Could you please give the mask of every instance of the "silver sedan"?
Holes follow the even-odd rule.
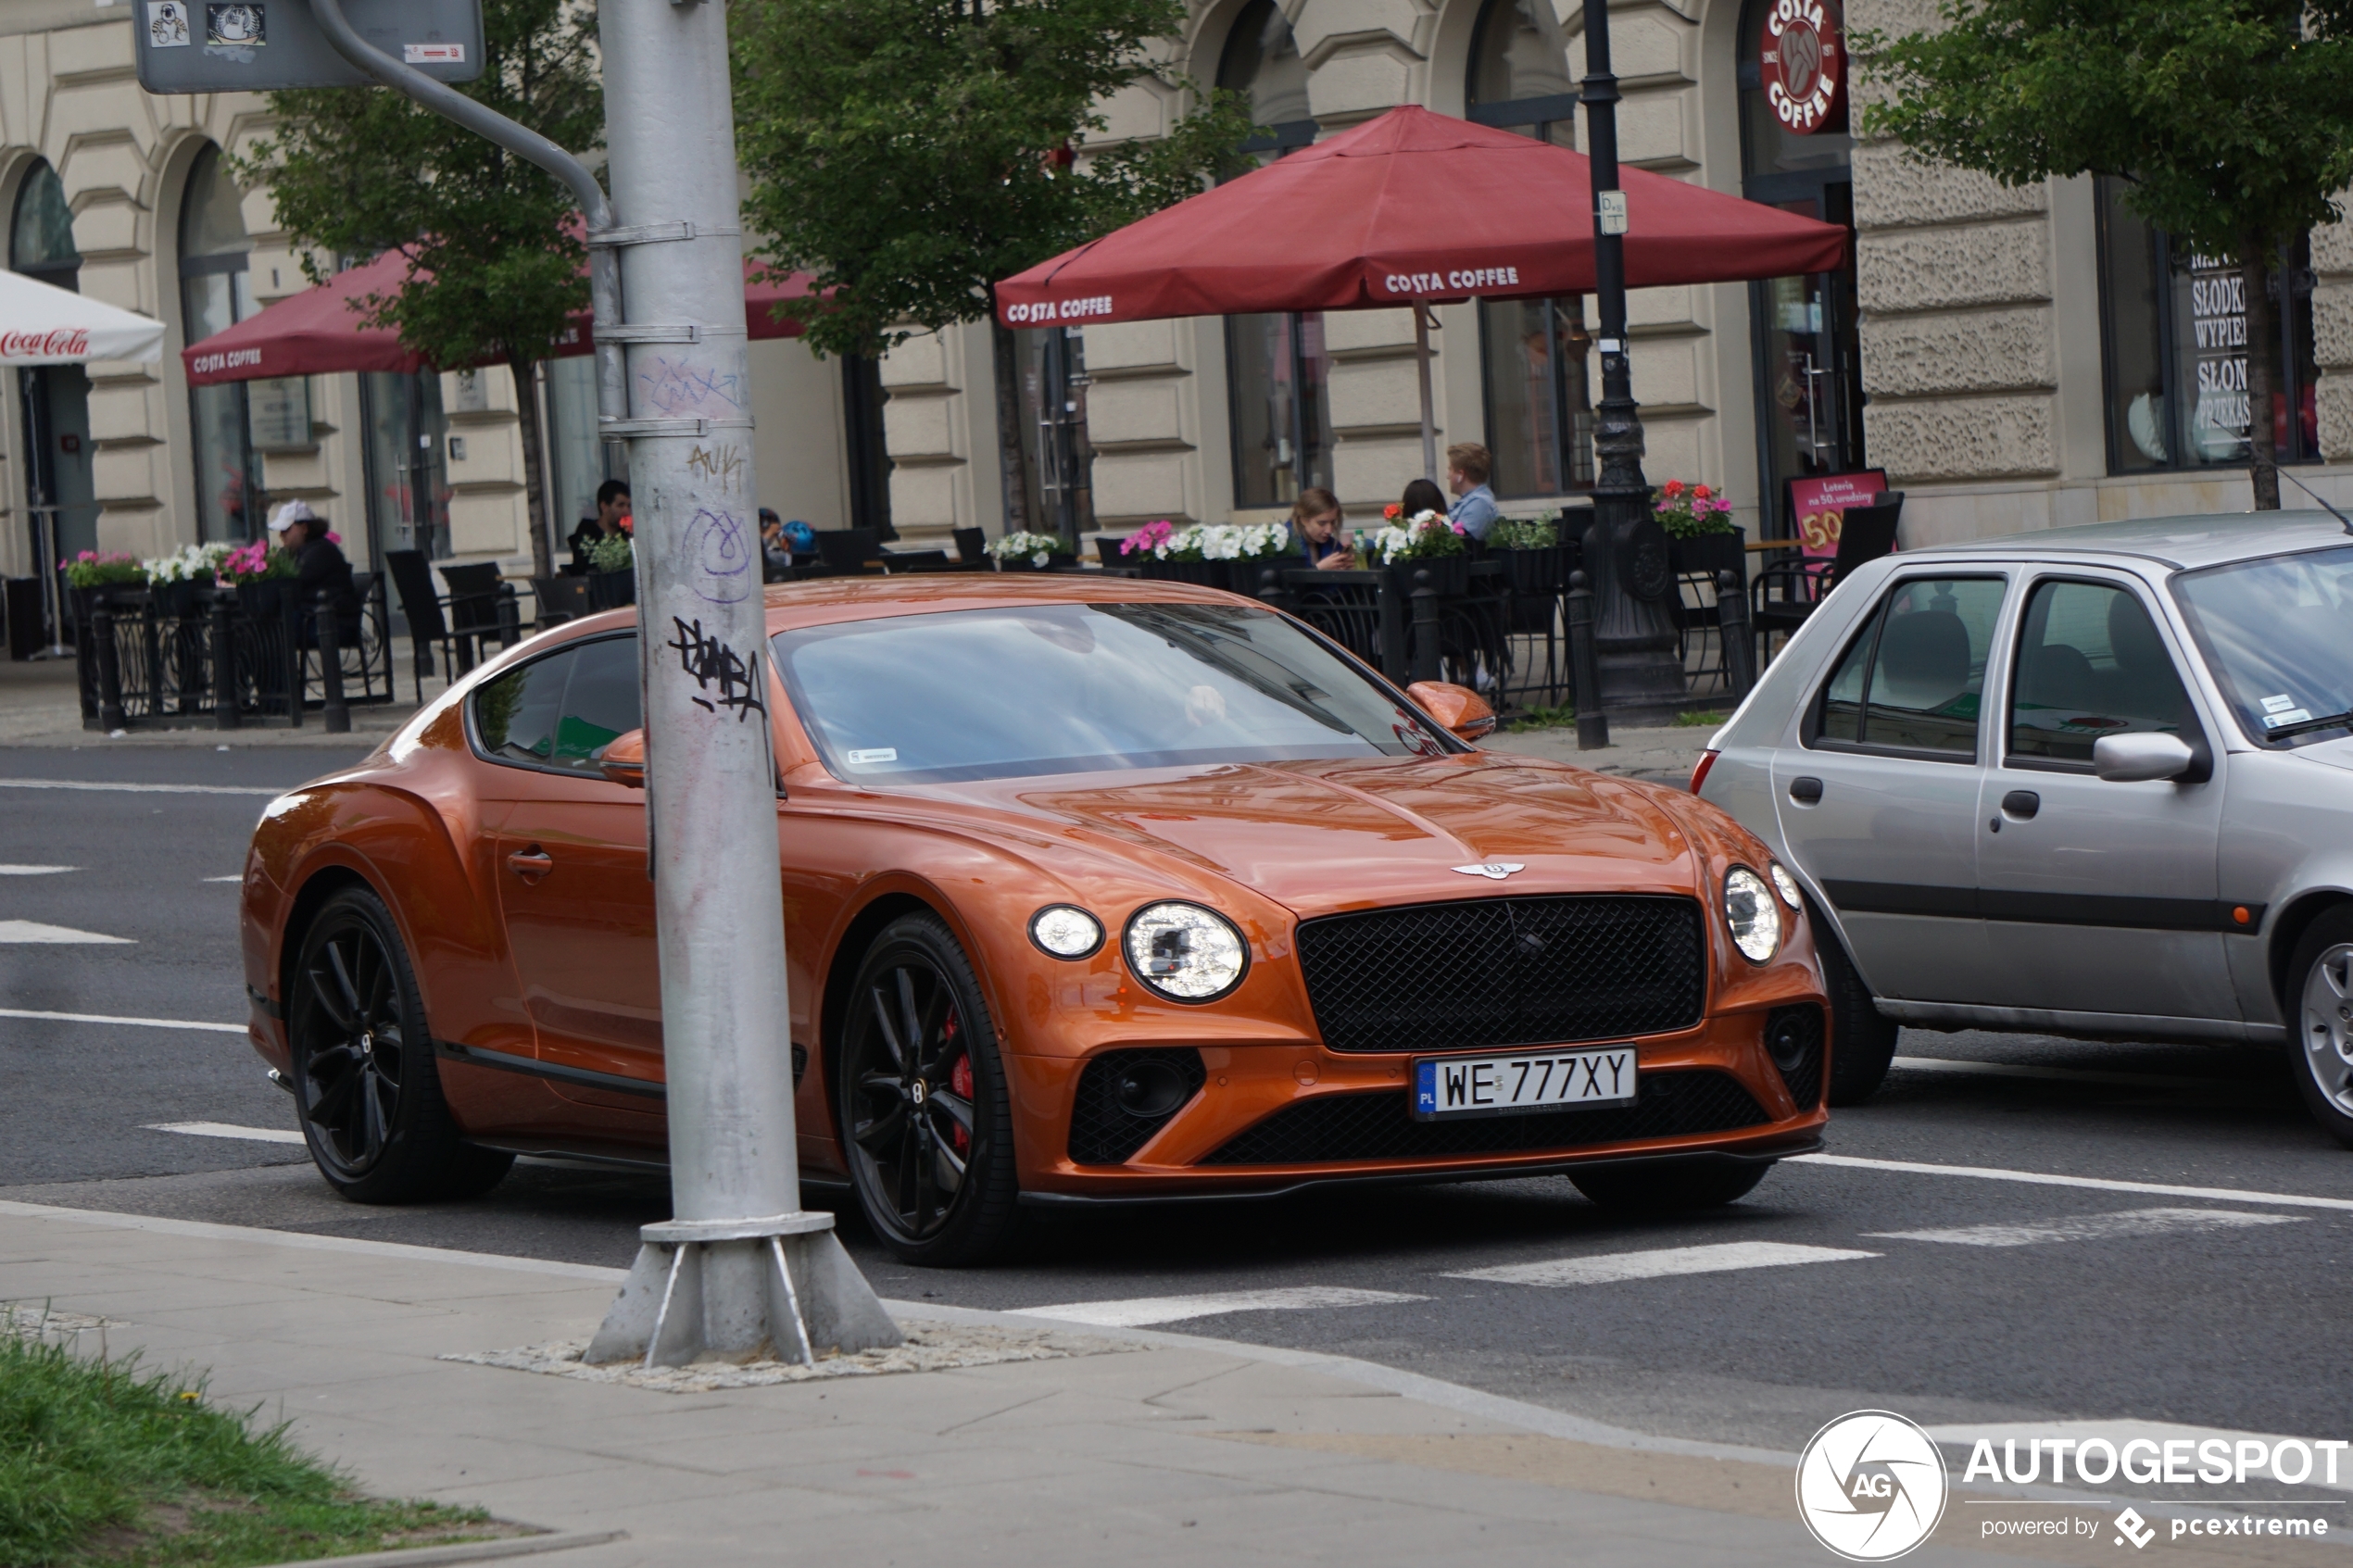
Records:
[[[2035,1031],[2084,1037],[2284,1043],[2311,1112],[2338,1140],[2353,1148],[2353,527],[2322,513],[2148,519],[1902,552],[1858,571],[1816,609],[1719,734],[1694,776],[1694,789],[1768,843],[1803,886],[1835,1004],[1831,1103],[1864,1099],[1885,1075],[1899,1026]]]

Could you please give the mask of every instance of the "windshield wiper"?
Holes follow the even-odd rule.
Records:
[[[2308,719],[2267,730],[2264,735],[2265,740],[2276,740],[2331,728],[2353,726],[2353,711]]]

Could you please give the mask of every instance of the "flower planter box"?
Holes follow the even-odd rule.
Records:
[[[1226,590],[1229,585],[1231,563],[1221,560],[1185,561],[1147,558],[1143,563],[1143,576],[1149,580],[1179,582]]]
[[[1416,586],[1416,572],[1427,571],[1430,576],[1430,585],[1441,596],[1461,596],[1468,590],[1470,557],[1466,554],[1390,561],[1387,567],[1395,593],[1409,596]]]
[[[1001,572],[1028,572],[1076,570],[1077,562],[1075,555],[1056,553],[1050,555],[1044,567],[1036,566],[1031,557],[1007,558],[996,558],[995,562],[996,570]]]
[[[603,610],[631,606],[635,603],[635,581],[633,568],[617,571],[590,573],[587,577],[589,605],[592,610]]]
[[[1512,629],[1518,633],[1540,633],[1554,628],[1557,597],[1566,591],[1571,551],[1565,546],[1492,550],[1490,557],[1503,567],[1510,591]]]
[[[1712,581],[1728,570],[1745,581],[1744,535],[1738,532],[1669,537],[1670,564],[1677,576],[1705,574]]]

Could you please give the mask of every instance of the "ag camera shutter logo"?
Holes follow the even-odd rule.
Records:
[[[1865,1411],[1843,1415],[1818,1431],[1802,1451],[1794,1486],[1801,1517],[1817,1540],[1832,1553],[1853,1562],[1880,1562],[1904,1556],[1932,1535],[1947,1503],[1948,1483],[1944,1462],[1935,1444],[1919,1425],[1890,1411]]]

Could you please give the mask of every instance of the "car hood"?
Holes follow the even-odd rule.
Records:
[[[1027,778],[935,787],[924,792],[1077,829],[1104,847],[1163,852],[1258,891],[1305,917],[1342,910],[1507,892],[1694,891],[1696,870],[1691,841],[1649,786],[1532,758],[1475,753],[1433,759],[1375,759],[1232,765],[1124,774],[1117,783]],[[1518,867],[1500,879],[1466,869]]]
[[[2286,754],[2298,759],[2323,764],[2353,772],[2353,735],[2300,746]]]

